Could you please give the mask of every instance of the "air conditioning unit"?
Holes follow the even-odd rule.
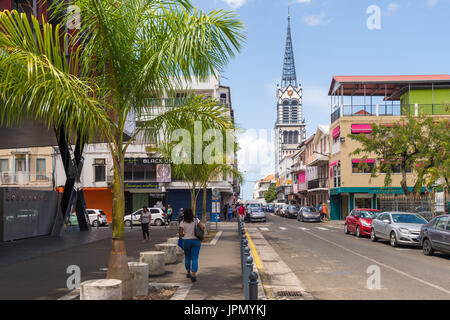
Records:
[[[2,172],[0,176],[0,184],[12,184],[13,182],[13,176],[8,172]]]

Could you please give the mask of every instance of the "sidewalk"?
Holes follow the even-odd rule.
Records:
[[[93,279],[105,278],[111,245],[110,228],[106,228],[84,233],[69,233],[61,238],[44,237],[33,239],[29,239],[14,243],[3,243],[0,248],[1,263],[0,268],[0,300],[7,299],[24,299],[28,300],[43,299],[57,299],[70,292],[66,285],[67,278],[71,275],[66,273],[67,267],[71,265],[78,265],[81,270],[81,282]],[[166,274],[159,277],[150,277],[149,282],[154,283],[177,283],[187,285],[192,285],[185,299],[199,300],[242,299],[240,256],[236,223],[219,222],[219,230],[223,232],[215,245],[208,245],[204,242],[200,252],[198,282],[192,284],[185,276],[184,260],[173,265],[166,265]],[[177,236],[177,230],[161,227],[150,227],[151,241],[147,243],[142,243],[142,233],[140,227],[126,228],[125,236],[127,253],[130,261],[139,261],[139,252],[155,250],[155,244],[164,243],[168,238]],[[215,230],[215,223],[211,223],[211,228]]]
[[[199,257],[199,266],[197,282],[193,283],[185,276],[184,255],[182,261],[172,265],[166,265],[166,274],[162,276],[149,278],[151,283],[180,283],[186,285],[192,284],[185,300],[243,300],[242,285],[242,278],[240,264],[239,237],[237,231],[237,224],[233,222],[220,222],[218,229],[221,233],[220,237],[215,245],[202,244]],[[211,230],[215,232],[215,223],[211,223]]]

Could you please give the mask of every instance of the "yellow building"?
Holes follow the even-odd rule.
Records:
[[[17,187],[44,190],[53,190],[53,170],[54,166],[53,155],[54,154],[53,147],[38,147],[34,148],[0,149],[0,186],[5,187]]]
[[[408,115],[424,114],[450,118],[445,106],[450,103],[450,75],[428,75],[424,76],[334,76],[329,91],[332,108],[329,140],[331,148],[330,157],[330,214],[332,219],[344,219],[353,208],[378,208],[380,198],[384,195],[404,194],[399,184],[402,178],[399,167],[393,171],[391,187],[384,188],[385,174],[380,174],[377,178],[371,177],[371,168],[377,160],[375,156],[367,158],[363,167],[359,165],[362,160],[355,156],[349,155],[361,144],[347,136],[351,134],[371,134],[371,124],[375,123],[379,125],[392,125]],[[412,186],[415,181],[413,173],[408,173],[407,178],[408,186]]]

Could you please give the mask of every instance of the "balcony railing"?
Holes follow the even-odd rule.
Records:
[[[27,172],[0,172],[0,185],[41,185],[39,184],[48,185],[52,180],[52,174],[50,173],[40,172],[31,174]]]
[[[329,179],[327,178],[319,178],[321,179],[317,179],[309,181],[308,182],[308,190],[323,188],[328,188],[329,186]]]
[[[331,115],[331,124],[337,120],[342,116],[362,117],[373,116],[403,116],[420,114],[431,115],[442,115],[446,114],[450,115],[450,106],[443,104],[398,104],[386,103],[388,104],[370,105],[350,105],[336,106]]]

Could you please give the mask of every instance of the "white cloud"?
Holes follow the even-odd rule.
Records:
[[[308,4],[311,3],[311,0],[295,0],[294,3]]]
[[[326,14],[322,12],[320,15],[315,15],[303,16],[303,22],[307,25],[312,27],[324,25],[328,24],[331,20],[330,19],[326,19]]]
[[[248,0],[221,0],[224,2],[228,4],[231,8],[236,9],[244,5],[247,1]]]
[[[438,0],[427,0],[427,3],[429,7],[433,7],[440,1]]]
[[[389,5],[388,3],[387,10],[387,14],[389,15],[393,15],[400,7],[400,5],[396,3],[390,3]]]
[[[237,135],[239,145],[240,149],[237,155],[238,156],[239,170],[247,175],[249,174],[254,175],[261,175],[272,173],[275,167],[274,160],[274,142],[272,137],[273,135],[272,130],[266,129],[262,129],[258,130],[254,129],[247,129],[246,131]]]

